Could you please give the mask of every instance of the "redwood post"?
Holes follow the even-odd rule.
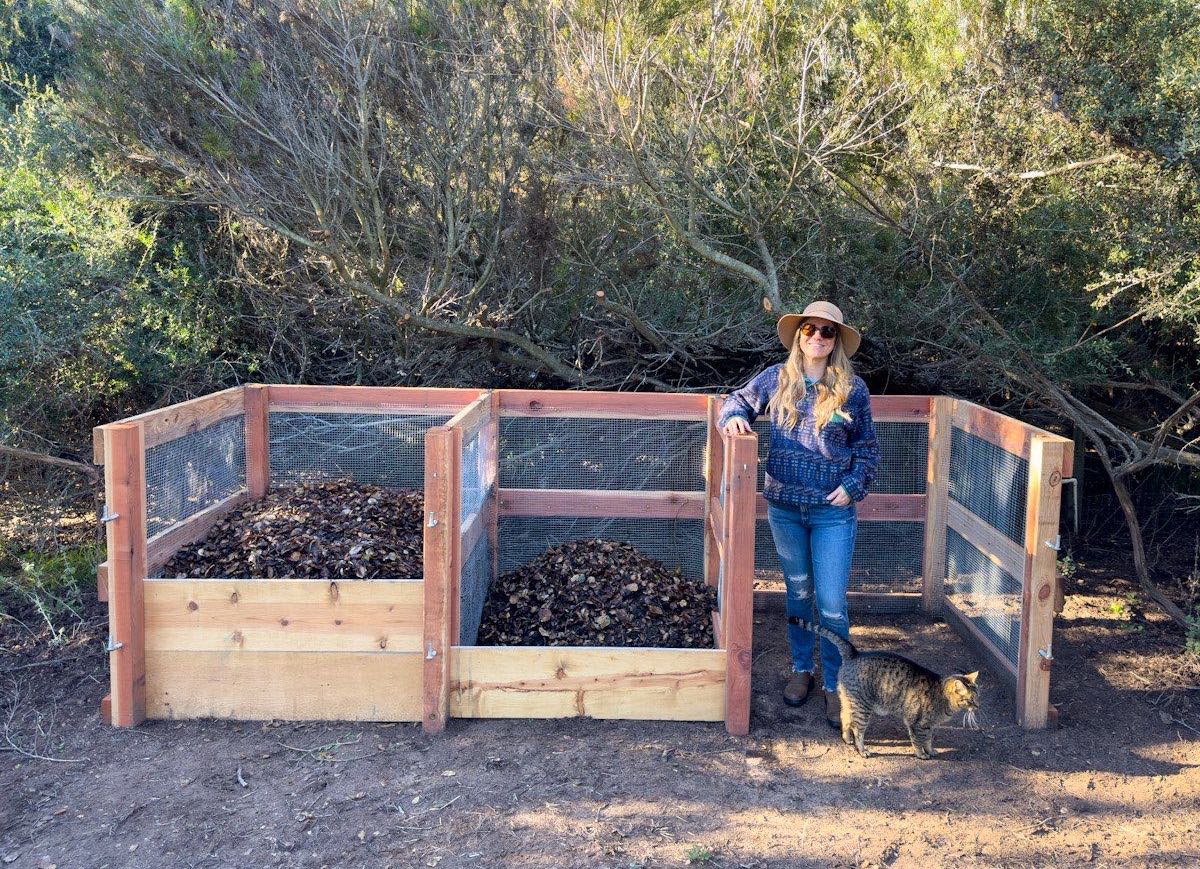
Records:
[[[261,385],[246,385],[244,389],[245,455],[246,484],[251,499],[264,498],[269,488],[270,467],[269,446],[269,418],[268,387]]]
[[[922,610],[931,615],[939,615],[942,609],[945,589],[947,517],[951,446],[951,435],[954,417],[954,400],[943,397],[932,397],[929,421],[927,472],[925,495],[926,503],[923,556]]]
[[[133,727],[146,719],[145,635],[143,586],[146,570],[145,462],[144,431],[140,423],[103,426],[106,503],[105,507],[109,596],[109,615],[110,719],[115,727]]]
[[[723,484],[723,469],[724,459],[723,436],[717,426],[717,422],[723,399],[716,396],[709,396],[707,407],[707,422],[704,515],[704,576],[706,584],[711,587],[716,587],[719,579],[720,559],[718,543],[714,536],[711,512],[713,508],[713,496],[719,493]]]
[[[449,711],[450,648],[452,644],[453,598],[460,561],[461,527],[461,430],[436,426],[427,431],[425,441],[425,517],[423,525],[424,562],[423,697],[423,728],[426,733],[435,734],[443,731]]]
[[[758,445],[756,434],[728,436],[725,442],[724,509],[721,582],[722,634],[727,655],[726,682],[726,728],[731,735],[746,735],[749,731],[751,688],[754,560],[757,482]]]
[[[1063,470],[1069,463],[1068,442],[1060,438],[1034,434],[1031,439],[1030,448],[1025,537],[1025,567],[1022,585],[1022,601],[1017,676],[1017,710],[1019,723],[1027,730],[1046,728],[1049,717],[1049,687],[1052,664],[1052,643],[1059,519]]]

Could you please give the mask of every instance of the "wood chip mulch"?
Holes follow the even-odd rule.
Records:
[[[625,543],[596,539],[571,542],[552,548],[533,561],[498,578],[491,587],[482,618],[478,641],[480,645],[712,648],[714,644],[711,613],[717,607],[716,592],[700,580],[691,580]]]
[[[219,520],[203,540],[182,548],[163,567],[162,576],[182,578],[316,578],[338,579],[419,578],[423,575],[423,492],[388,489],[341,480],[328,482],[310,482],[270,491],[265,498],[249,503]]]

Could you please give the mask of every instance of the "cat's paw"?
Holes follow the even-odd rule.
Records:
[[[848,732],[843,732],[842,735],[843,742],[848,745],[853,745],[854,743],[852,735]]]
[[[934,756],[929,752],[928,752],[923,749],[919,749],[915,751],[915,755],[918,759],[927,760],[932,758]]]

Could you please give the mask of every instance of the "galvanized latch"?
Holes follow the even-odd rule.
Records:
[[[1051,670],[1054,659],[1049,648],[1038,649],[1038,654],[1041,659],[1039,662],[1039,669],[1048,672]]]
[[[427,653],[425,657],[426,660],[433,660],[437,655],[437,651],[430,645],[428,648]]]
[[[113,639],[111,635],[108,635],[105,650],[110,653],[123,648],[124,644]]]
[[[109,512],[109,506],[106,504],[100,517],[101,523],[107,523],[115,520],[119,518],[119,514]]]
[[[428,523],[428,527],[432,528],[439,524],[435,514],[431,512],[430,517]]]
[[[1056,535],[1055,539],[1045,541],[1045,545],[1057,552],[1061,550],[1061,535]]]

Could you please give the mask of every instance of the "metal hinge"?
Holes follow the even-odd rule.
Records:
[[[430,645],[428,648],[427,653],[425,657],[426,660],[433,660],[437,655],[437,651]]]
[[[119,518],[119,514],[109,512],[109,506],[106,504],[100,517],[101,523],[107,523],[115,520]]]
[[[1045,541],[1045,544],[1050,548],[1057,552],[1061,550],[1061,535],[1056,535],[1055,539]]]
[[[430,517],[428,523],[428,527],[432,528],[439,524],[435,514],[431,512]]]
[[[1054,659],[1051,650],[1048,648],[1038,649],[1038,655],[1042,658],[1048,661],[1053,661]]]
[[[110,634],[107,639],[105,650],[109,653],[124,648],[124,644],[113,639]]]

